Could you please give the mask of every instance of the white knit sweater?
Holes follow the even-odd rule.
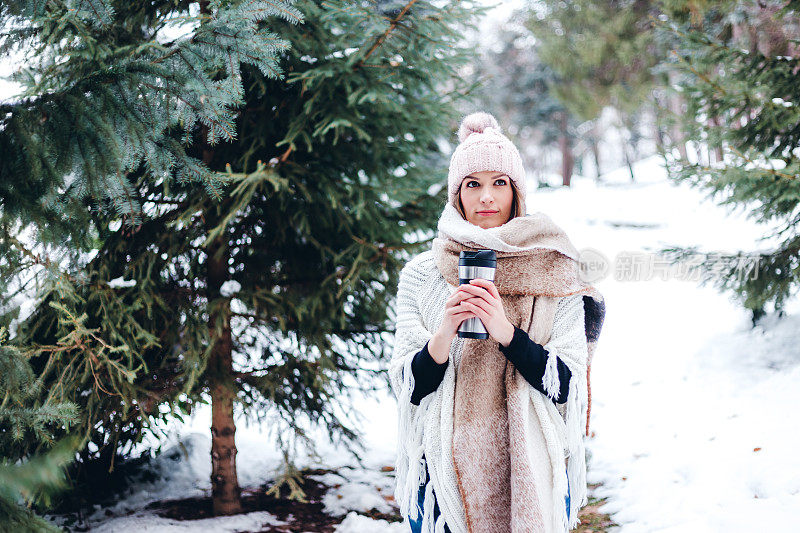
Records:
[[[414,381],[411,363],[413,357],[437,331],[443,319],[445,300],[457,289],[447,283],[436,267],[432,251],[428,250],[414,257],[401,269],[396,300],[396,321],[395,344],[389,370],[392,389],[398,403],[398,444],[396,462],[395,498],[404,517],[418,518],[417,495],[420,485],[425,479],[425,470],[421,460],[423,453],[431,479],[425,487],[422,532],[443,533],[445,521],[453,533],[468,533],[463,503],[459,493],[452,455],[454,391],[463,340],[457,337],[452,342],[449,354],[450,361],[441,384],[434,392],[423,398],[418,407],[410,402]],[[570,529],[578,523],[578,510],[587,502],[584,452],[580,420],[586,413],[586,363],[588,355],[584,324],[583,297],[579,294],[560,298],[556,311],[550,341],[543,346],[553,356],[559,356],[572,372],[567,403],[556,405],[532,386],[529,414],[532,441],[548,451],[536,466],[537,479],[553,480],[539,495],[548,531],[563,533],[566,514],[564,499],[567,493],[567,476],[565,472],[565,458],[569,456]],[[433,499],[431,491],[435,492],[441,513],[434,524],[433,518]],[[552,380],[553,363],[545,378]]]

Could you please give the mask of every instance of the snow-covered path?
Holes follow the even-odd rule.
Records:
[[[748,314],[726,295],[692,281],[675,279],[617,280],[613,271],[595,284],[606,298],[607,315],[592,367],[592,437],[588,439],[590,483],[602,482],[595,495],[609,500],[599,511],[610,513],[622,532],[752,532],[795,531],[795,516],[800,514],[800,459],[795,446],[800,434],[800,301],[793,299],[786,318],[767,317],[759,327],[751,330]],[[657,157],[636,164],[638,183],[630,184],[624,169],[605,176],[607,184],[598,188],[590,179],[575,178],[572,189],[529,190],[528,209],[544,211],[566,230],[578,249],[594,248],[613,262],[620,252],[652,252],[668,244],[695,245],[714,250],[753,250],[767,246],[757,239],[765,232],[739,214],[730,214],[686,185],[668,183]],[[146,503],[157,499],[196,496],[208,492],[208,411],[200,410],[187,424],[174,426],[174,436],[191,442],[188,460],[166,460],[162,482],[134,488],[132,495],[112,509],[113,518],[97,517],[93,522],[98,532],[135,528],[150,531],[184,531],[186,525],[165,520],[141,510]],[[391,477],[380,472],[380,467],[393,464],[396,435],[395,400],[386,392],[361,404],[366,426],[367,469],[342,469],[341,486],[325,498],[330,512],[342,516],[351,511],[391,510],[382,494],[391,494]],[[240,427],[237,433],[240,484],[255,486],[272,478],[280,456],[259,428]],[[275,522],[266,512],[194,524],[217,531],[235,531]],[[350,513],[337,531],[405,532],[407,527]],[[354,463],[333,446],[321,445],[323,462],[305,461],[311,467],[345,467]]]
[[[749,316],[727,295],[692,281],[654,278],[646,281],[615,280],[613,274],[596,284],[607,300],[607,315],[592,369],[592,405],[589,482],[603,482],[596,495],[610,499],[599,511],[610,513],[623,532],[757,532],[797,531],[796,517],[800,511],[800,461],[795,444],[800,436],[800,322],[797,299],[793,300],[787,317],[779,321],[772,316],[751,330]],[[571,227],[576,247],[592,246],[612,259],[621,251],[654,251],[666,244],[696,244],[707,250],[753,250],[766,246],[757,240],[764,229],[703,199],[703,193],[667,182],[656,158],[637,164],[637,175],[648,184],[626,185],[625,175],[607,177],[620,185],[596,189],[590,181],[579,181],[575,190],[540,195],[542,209]],[[619,222],[646,223],[650,228],[626,229]]]

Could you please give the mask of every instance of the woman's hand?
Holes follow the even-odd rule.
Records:
[[[428,351],[437,363],[442,364],[447,360],[451,343],[456,336],[458,329],[463,321],[476,316],[474,312],[461,305],[463,300],[473,296],[465,291],[457,290],[445,301],[445,307],[443,320],[439,328],[429,341],[428,346]]]
[[[471,297],[461,301],[461,305],[470,310],[480,319],[491,337],[504,346],[508,346],[513,338],[515,329],[506,316],[498,290],[492,281],[480,278],[470,280],[470,284],[461,284],[456,294],[460,292],[469,294]]]

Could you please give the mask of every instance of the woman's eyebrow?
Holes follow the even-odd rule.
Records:
[[[498,174],[494,176],[489,177],[491,178],[489,179],[494,179],[503,177],[507,177],[507,175],[505,174]],[[477,177],[472,175],[468,175],[463,179],[474,179],[480,181],[480,178]]]

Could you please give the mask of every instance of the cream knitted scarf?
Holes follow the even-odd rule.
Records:
[[[468,530],[472,533],[525,533],[548,531],[537,494],[537,485],[550,484],[552,480],[535,478],[529,455],[548,452],[532,446],[527,418],[530,386],[499,350],[497,342],[492,340],[465,339],[457,374],[454,403],[453,458],[460,492],[464,505]],[[439,233],[432,245],[436,266],[449,285],[458,285],[458,260],[460,250],[493,249],[497,255],[496,284],[507,317],[512,324],[528,332],[533,340],[542,345],[548,343],[558,298],[574,294],[584,294],[585,324],[589,358],[586,363],[588,388],[588,369],[605,314],[604,299],[597,290],[579,277],[578,253],[563,230],[546,215],[539,213],[515,218],[496,228],[484,229],[465,221],[452,205],[448,203],[438,224]],[[552,398],[557,395],[559,386],[555,354],[550,352],[542,386]],[[578,424],[576,412],[567,413],[566,424]],[[577,467],[586,467],[581,456]]]

